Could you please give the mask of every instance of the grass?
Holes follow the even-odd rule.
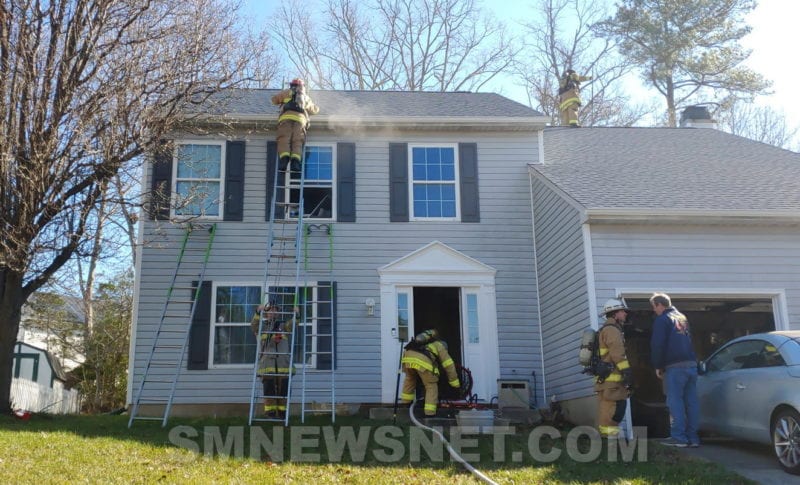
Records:
[[[166,428],[160,428],[160,422],[138,421],[128,430],[126,416],[58,416],[34,415],[29,422],[0,416],[0,483],[199,483],[396,484],[473,484],[478,482],[427,434],[402,424],[392,427],[392,422],[372,421],[357,417],[337,418],[336,427],[326,428],[328,419],[313,420],[285,429],[269,426],[248,428],[244,419],[172,419]],[[568,440],[543,436],[540,441],[532,428],[517,428],[515,434],[502,437],[469,435],[461,453],[473,454],[469,462],[499,484],[553,483],[638,484],[672,483],[689,484],[723,483],[736,484],[752,483],[711,463],[692,459],[677,451],[649,443],[645,453],[633,452],[631,461],[610,461],[605,446],[597,458],[584,463],[569,456],[588,456],[591,444],[587,438],[577,439],[577,448],[569,448]],[[350,440],[345,452],[332,444],[337,440]],[[539,456],[561,450],[560,456],[555,461]],[[459,442],[457,436],[450,435],[454,448]],[[498,441],[505,447],[501,455]]]

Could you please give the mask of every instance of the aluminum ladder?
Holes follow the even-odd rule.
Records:
[[[312,331],[304,333],[304,338],[302,342],[301,397],[300,416],[303,424],[307,414],[331,414],[331,422],[335,423],[336,410],[335,387],[335,299],[336,285],[333,277],[334,247],[333,223],[306,223],[304,226],[303,263],[305,279],[305,301],[312,303],[316,311],[307,322],[311,324]],[[330,375],[320,372],[315,372],[313,377],[314,385],[310,385],[308,369],[311,362],[315,363],[317,368],[323,359],[330,367]],[[313,285],[308,284],[310,276],[315,278]],[[312,345],[307,345],[310,337]]]
[[[281,170],[277,153],[273,176],[274,184],[270,206],[270,219],[268,230],[267,253],[264,272],[262,306],[276,305],[277,309],[274,313],[278,322],[285,322],[281,328],[274,328],[265,318],[265,311],[260,315],[256,339],[256,348],[252,376],[252,384],[248,420],[249,426],[256,422],[281,422],[288,426],[293,391],[296,339],[301,327],[301,319],[305,318],[305,305],[300,299],[302,230],[304,213],[303,200],[305,181],[305,144],[302,149],[301,172],[291,171],[290,165]],[[265,377],[271,377],[277,380],[285,377],[286,396],[284,415],[269,416],[262,410],[262,402],[267,399],[276,400],[284,398],[276,389],[265,393],[261,380]],[[279,369],[267,370],[259,369],[259,363],[265,352],[277,357],[288,357],[290,372],[283,372]],[[266,351],[262,342],[272,343],[277,338],[290,340],[289,351],[285,353]],[[292,180],[299,180],[298,202],[292,202],[291,190],[298,190],[292,187]],[[291,322],[291,331],[287,331],[287,322]],[[291,183],[285,183],[288,176]],[[300,309],[299,315],[294,309]]]
[[[177,260],[160,318],[143,375],[137,391],[133,397],[133,404],[128,424],[129,429],[135,420],[162,420],[162,427],[166,426],[173,402],[179,376],[181,372],[189,340],[191,323],[196,311],[200,293],[217,228],[216,224],[199,224],[188,222],[186,226]],[[164,405],[163,413],[161,417],[139,415],[140,404]]]

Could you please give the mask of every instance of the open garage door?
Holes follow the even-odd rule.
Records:
[[[704,359],[729,340],[743,335],[776,330],[772,298],[757,298],[726,297],[722,295],[717,297],[687,298],[676,297],[672,299],[673,305],[688,317],[694,349],[699,359]],[[634,426],[647,426],[649,437],[665,437],[669,435],[669,419],[661,382],[656,376],[650,362],[650,340],[652,323],[655,315],[650,306],[649,298],[623,296],[631,311],[625,331],[627,354],[634,372],[635,386],[631,401],[631,418]]]

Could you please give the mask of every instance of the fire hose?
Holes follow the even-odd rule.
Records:
[[[414,425],[422,429],[430,431],[436,436],[445,444],[449,454],[455,460],[461,464],[478,479],[485,483],[493,485],[497,485],[497,483],[492,480],[480,471],[475,468],[462,457],[455,450],[445,438],[441,432],[433,428],[424,425],[418,421],[414,415],[414,408],[417,402],[416,398],[411,404],[409,408],[409,415],[411,420]]]

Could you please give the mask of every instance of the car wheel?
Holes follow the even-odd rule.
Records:
[[[772,423],[772,443],[777,458],[782,468],[789,473],[796,474],[800,474],[800,415],[794,409],[784,409],[777,414]]]

